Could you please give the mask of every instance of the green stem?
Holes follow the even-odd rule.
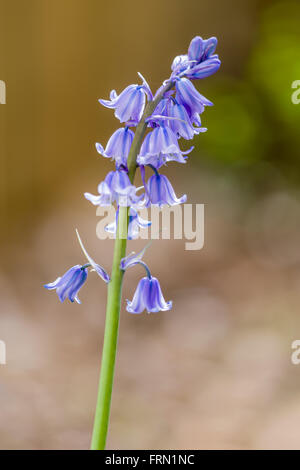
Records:
[[[120,308],[123,276],[124,272],[120,268],[120,261],[126,254],[126,237],[122,239],[120,233],[117,237],[115,243],[111,280],[108,287],[106,318],[103,348],[101,369],[97,403],[91,447],[92,450],[101,450],[105,449],[106,439],[108,428],[110,409],[116,354],[119,323]],[[119,227],[127,227],[127,208],[122,207],[119,211]]]
[[[91,450],[101,450],[105,449],[109,421],[112,392],[117,346],[121,300],[122,294],[122,284],[124,272],[120,268],[121,259],[125,257],[126,253],[126,249],[128,228],[128,208],[124,207],[119,207],[118,228],[115,242],[111,280],[108,286],[106,317],[102,359],[97,401],[91,447]],[[162,98],[165,92],[172,88],[173,84],[171,81],[161,91],[155,99],[147,104],[142,118],[137,127],[128,158],[128,168],[130,180],[133,183],[136,170],[136,161],[147,127],[146,119],[151,115]]]

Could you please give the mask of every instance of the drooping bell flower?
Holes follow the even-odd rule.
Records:
[[[71,302],[75,301],[80,304],[81,303],[77,295],[80,289],[86,281],[88,273],[88,267],[94,268],[91,270],[94,271],[107,283],[110,282],[110,277],[104,268],[103,268],[93,260],[87,252],[84,246],[76,228],[76,233],[82,250],[88,261],[88,264],[82,265],[76,265],[70,268],[62,277],[58,277],[54,282],[43,285],[48,290],[55,290],[61,302],[63,302],[68,297]]]
[[[177,198],[174,190],[170,182],[166,176],[159,174],[156,170],[155,174],[150,177],[146,185],[145,197],[144,202],[145,208],[153,205],[161,207],[165,205],[169,205],[171,206],[181,204],[186,202],[187,196],[183,195],[181,198]]]
[[[142,313],[145,309],[149,313],[154,313],[160,311],[166,311],[172,309],[172,301],[166,302],[163,296],[160,285],[158,279],[150,275],[141,279],[137,287],[133,297],[132,301],[127,300],[127,306],[126,308],[128,312],[136,314]]]
[[[176,161],[180,163],[185,163],[186,160],[184,155],[190,153],[192,148],[187,151],[182,151],[179,147],[176,135],[170,128],[164,125],[161,125],[148,134],[146,136],[142,144],[140,152],[137,158],[138,165],[146,165],[150,164],[158,169],[165,163],[169,161]]]
[[[205,106],[213,106],[213,103],[199,93],[189,79],[186,78],[176,79],[176,100],[180,103],[184,105],[190,116],[192,116],[196,113],[201,114],[204,110]]]
[[[144,219],[140,216],[138,212],[135,208],[131,207],[129,211],[128,234],[127,239],[130,240],[136,239],[138,237],[140,228],[146,228],[151,225],[151,221]],[[112,234],[116,235],[118,221],[119,207],[116,214],[116,220],[110,224],[105,227],[105,231]]]
[[[119,206],[131,206],[139,203],[143,197],[143,195],[139,196],[136,195],[137,188],[131,184],[127,172],[121,168],[117,170],[109,172],[106,177],[105,180],[98,185],[98,191],[99,195],[93,195],[89,193],[84,193],[85,198],[87,199],[95,205],[106,206],[111,205],[115,200]]]
[[[195,134],[196,135],[200,133],[206,132],[207,128],[201,127],[201,122],[200,118],[191,120],[191,119],[184,105],[176,102],[175,101],[173,105],[170,109],[170,115],[173,119],[169,121],[169,125],[177,137],[181,137],[187,140],[193,139]],[[194,127],[193,120],[196,125],[199,127]]]
[[[201,120],[196,118],[192,121],[183,104],[178,103],[171,95],[171,97],[163,99],[156,108],[152,115],[148,120],[149,124],[153,127],[162,126],[168,126],[173,131],[177,138],[182,137],[187,140],[193,139],[194,135],[202,132],[206,132],[207,129],[201,127]],[[193,121],[200,126],[198,127],[193,127]]]
[[[100,104],[108,108],[115,109],[115,116],[122,122],[129,122],[133,125],[136,125],[140,120],[144,111],[146,94],[148,97],[148,99],[152,99],[152,94],[149,86],[140,73],[139,76],[144,80],[142,85],[133,84],[126,87],[118,96],[115,90],[112,90],[110,94],[110,100],[99,99]]]
[[[119,96],[114,89],[110,95],[110,100],[99,99],[98,101],[105,107],[115,109],[115,116],[119,119],[121,123],[131,121],[137,124],[141,118],[144,109],[145,103],[145,94],[141,85],[130,85],[122,91]]]
[[[134,132],[127,127],[119,129],[113,133],[108,142],[105,149],[103,147],[100,143],[96,143],[96,148],[98,153],[107,158],[111,158],[116,161],[117,168],[121,165],[126,167],[127,163],[127,159],[134,136]]]
[[[156,278],[152,276],[148,266],[142,259],[143,256],[149,244],[149,242],[138,254],[132,253],[121,260],[120,268],[125,271],[131,267],[138,265],[143,266],[148,276],[141,279],[137,287],[132,301],[127,300],[127,312],[139,314],[146,309],[148,313],[154,313],[154,312],[170,310],[172,307],[172,301],[166,302],[163,296],[159,282]]]
[[[62,277],[58,277],[53,283],[49,283],[43,286],[47,289],[51,290],[55,289],[60,301],[62,302],[68,297],[71,302],[74,302],[74,299],[77,303],[81,303],[77,295],[79,290],[85,282],[87,278],[87,269],[85,266],[77,265],[69,269]]]

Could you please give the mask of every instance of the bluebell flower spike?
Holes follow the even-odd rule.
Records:
[[[115,89],[111,91],[109,100],[98,100],[102,105],[115,111],[115,115],[124,126],[116,130],[109,139],[105,148],[100,143],[96,143],[96,149],[102,156],[112,159],[116,165],[115,171],[110,171],[98,186],[98,194],[84,193],[85,198],[95,205],[108,206],[116,203],[118,207],[129,207],[128,239],[136,238],[140,229],[148,227],[151,222],[140,217],[137,208],[144,207],[183,204],[186,200],[186,194],[178,198],[168,177],[157,172],[161,167],[171,161],[184,164],[193,147],[186,151],[180,150],[179,139],[191,140],[196,135],[206,131],[202,125],[200,117],[206,107],[214,104],[197,91],[191,80],[206,78],[217,71],[221,63],[216,53],[217,39],[213,37],[206,39],[196,36],[191,40],[187,53],[174,58],[171,68],[171,75],[153,95],[149,85],[143,76],[138,73],[142,83],[129,85],[118,95]],[[61,301],[68,297],[72,301],[78,301],[77,293],[87,278],[87,267],[91,266],[105,282],[109,282],[110,278],[106,271],[89,256],[77,232],[79,242],[88,261],[84,266],[76,265],[53,283],[46,284],[46,289],[56,289]],[[140,167],[145,193],[138,195],[138,189],[132,183],[128,173],[127,162],[135,135],[131,128],[140,124],[146,105],[146,101],[150,102],[159,97],[159,101],[152,115],[145,120],[146,124],[150,129],[142,143],[135,162]],[[133,300],[128,303],[128,310],[137,311],[143,306],[149,311],[169,309],[171,304],[164,301],[158,281],[150,275],[150,270],[146,278],[140,282]],[[138,264],[143,264],[147,272],[148,268],[141,260],[142,255],[138,254],[124,258],[121,263],[121,269]],[[145,165],[152,166],[154,173],[145,183]],[[115,222],[105,227],[108,232],[115,233],[117,228],[118,211]]]

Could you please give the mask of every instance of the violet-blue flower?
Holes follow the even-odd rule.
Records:
[[[212,37],[204,41],[200,36],[195,36],[192,40],[189,46],[188,53],[188,57],[190,61],[194,61],[197,63],[204,61],[210,57],[214,53],[217,46],[217,42],[218,42],[216,37]]]
[[[218,41],[216,37],[212,37],[208,39],[203,41],[203,50],[202,61],[207,59],[213,56],[214,54],[217,58],[218,56],[213,53],[215,52],[218,42]]]
[[[179,73],[185,71],[189,65],[189,58],[187,54],[183,55],[180,55],[175,57],[172,63],[171,68],[172,71],[174,76]]]
[[[204,41],[200,36],[195,36],[189,45],[188,54],[176,56],[171,66],[172,72],[172,78],[185,76],[194,79],[198,79],[207,77],[217,71],[221,63],[217,54],[214,54],[217,44],[217,40],[214,36]]]
[[[74,299],[77,303],[81,303],[77,295],[79,290],[87,279],[87,267],[79,265],[77,265],[70,268],[62,277],[58,277],[54,282],[44,285],[45,289],[51,290],[55,289],[60,301],[62,302],[68,297],[71,302],[74,302]]]
[[[152,99],[152,94],[149,85],[141,74],[139,74],[143,81],[142,85],[133,84],[126,87],[118,96],[115,90],[112,90],[110,94],[110,100],[105,100],[101,99],[97,100],[104,106],[108,108],[115,109],[115,116],[122,122],[129,122],[133,125],[136,125],[140,120],[144,110],[145,104],[145,99],[147,94],[148,99]]]
[[[168,126],[173,131],[177,138],[182,137],[187,140],[193,139],[194,135],[202,132],[206,132],[206,128],[201,127],[201,121],[199,116],[193,116],[193,120],[192,120],[183,104],[177,102],[173,96],[163,99],[156,108],[151,117],[147,120],[152,127],[157,127],[157,125],[163,126]],[[192,123],[195,123],[198,127],[194,127]]]
[[[184,195],[178,199],[173,188],[168,178],[164,175],[159,174],[156,170],[155,174],[150,177],[146,185],[146,189],[144,203],[145,207],[149,207],[152,204],[160,207],[165,205],[169,205],[171,206],[181,204],[186,202],[187,197],[188,196]]]
[[[111,158],[115,161],[117,166],[123,165],[126,167],[127,163],[127,159],[129,152],[134,136],[134,132],[127,127],[116,130],[114,133],[113,133],[108,142],[105,149],[103,147],[100,143],[96,143],[96,148],[98,153],[107,158]]]
[[[189,115],[184,105],[179,103],[175,101],[173,105],[170,109],[170,117],[174,118],[169,123],[170,127],[177,136],[177,137],[181,137],[187,140],[193,139],[194,135],[199,133],[206,132],[207,128],[201,127],[201,122],[200,117],[196,124],[200,127],[194,127]]]
[[[169,161],[176,161],[179,163],[185,163],[186,160],[184,155],[189,153],[192,149],[192,148],[187,151],[182,151],[179,147],[176,135],[167,125],[162,125],[157,127],[146,136],[142,144],[140,152],[137,158],[138,165],[144,165],[151,164],[156,168],[160,168],[165,163]]]
[[[204,110],[205,106],[211,106],[214,104],[199,93],[189,79],[186,78],[176,79],[176,100],[180,103],[184,105],[188,112],[191,117],[196,113],[201,114]]]
[[[190,79],[202,79],[207,77],[215,73],[219,68],[221,64],[221,61],[216,57],[212,57],[199,64],[191,68],[186,71],[185,76]]]
[[[172,301],[166,302],[162,293],[160,285],[158,279],[150,275],[141,279],[137,287],[133,297],[132,301],[127,300],[127,311],[131,313],[138,314],[145,310],[149,313],[154,313],[160,311],[166,311],[172,309]]]
[[[148,125],[151,127],[157,127],[159,123],[161,120],[157,119],[156,116],[161,116],[165,117],[170,116],[171,111],[172,101],[170,97],[166,97],[160,101],[152,114],[152,116],[148,118]],[[168,120],[166,123],[165,121],[165,125],[168,125]]]
[[[119,206],[131,206],[139,203],[143,197],[143,195],[139,196],[136,195],[137,188],[131,184],[127,172],[121,168],[117,170],[109,172],[106,177],[105,180],[98,185],[98,191],[99,195],[93,195],[88,192],[84,193],[85,198],[87,199],[95,205],[106,206],[111,205],[115,200]]]
[[[188,50],[188,59],[191,61],[200,62],[202,58],[204,47],[204,42],[202,38],[203,37],[197,36],[191,40]]]

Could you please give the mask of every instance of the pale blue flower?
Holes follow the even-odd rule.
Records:
[[[203,62],[198,64],[191,68],[186,71],[185,76],[190,79],[202,79],[207,77],[215,73],[219,68],[221,64],[221,61],[216,57],[212,57]]]
[[[162,293],[161,288],[159,282],[157,278],[150,276],[149,278],[148,276],[141,279],[134,294],[132,301],[127,300],[127,306],[126,308],[128,312],[136,314],[142,313],[145,309],[149,313],[155,313],[159,311],[166,311],[172,309],[172,301],[166,302]]]
[[[136,125],[140,120],[144,111],[146,95],[150,101],[152,98],[152,93],[148,84],[142,75],[139,74],[143,81],[142,85],[133,84],[126,87],[118,96],[115,90],[112,90],[110,94],[110,100],[99,99],[98,101],[104,106],[108,108],[115,109],[115,116],[122,122],[129,122],[133,125]]]
[[[192,40],[189,46],[188,53],[188,59],[191,61],[195,61],[197,64],[206,60],[214,54],[218,42],[216,37],[212,37],[204,41],[200,36],[195,36]]]
[[[205,78],[215,73],[219,68],[221,63],[217,54],[214,54],[217,44],[217,40],[214,36],[204,41],[200,36],[195,36],[189,45],[188,54],[176,56],[171,66],[172,72],[171,78],[181,77],[185,76],[192,79],[200,79]]]
[[[176,79],[176,101],[184,105],[190,116],[192,116],[196,113],[201,114],[204,110],[205,106],[211,106],[214,104],[198,92],[190,80],[186,78]]]
[[[43,286],[47,289],[51,290],[55,289],[60,301],[62,302],[68,297],[71,302],[74,302],[74,299],[77,303],[81,303],[77,295],[79,290],[85,282],[87,278],[87,269],[85,266],[77,265],[69,269],[62,277],[58,277],[53,283],[49,283]]]
[[[177,198],[174,190],[170,182],[167,177],[156,172],[155,174],[150,177],[146,185],[145,197],[144,202],[145,208],[153,205],[161,207],[165,205],[169,205],[171,206],[181,204],[186,202],[187,196],[183,195],[181,198]]]
[[[143,197],[143,195],[139,196],[136,195],[137,188],[131,184],[127,172],[121,168],[116,171],[112,171],[108,173],[104,181],[98,185],[98,191],[99,195],[93,195],[89,193],[84,193],[85,198],[87,199],[95,205],[106,206],[110,206],[115,200],[119,206],[131,206],[139,203]]]
[[[127,166],[127,160],[130,149],[134,136],[134,132],[127,127],[119,129],[113,133],[108,142],[105,149],[103,147],[100,143],[96,143],[96,148],[98,153],[107,158],[112,158],[116,163],[117,167],[122,165]]]
[[[171,161],[176,161],[179,163],[185,163],[186,159],[185,155],[189,153],[192,149],[192,148],[187,151],[182,151],[179,147],[176,135],[167,125],[161,125],[148,134],[143,141],[140,152],[137,159],[137,163],[140,165],[146,165],[150,164],[159,169],[164,163]]]

